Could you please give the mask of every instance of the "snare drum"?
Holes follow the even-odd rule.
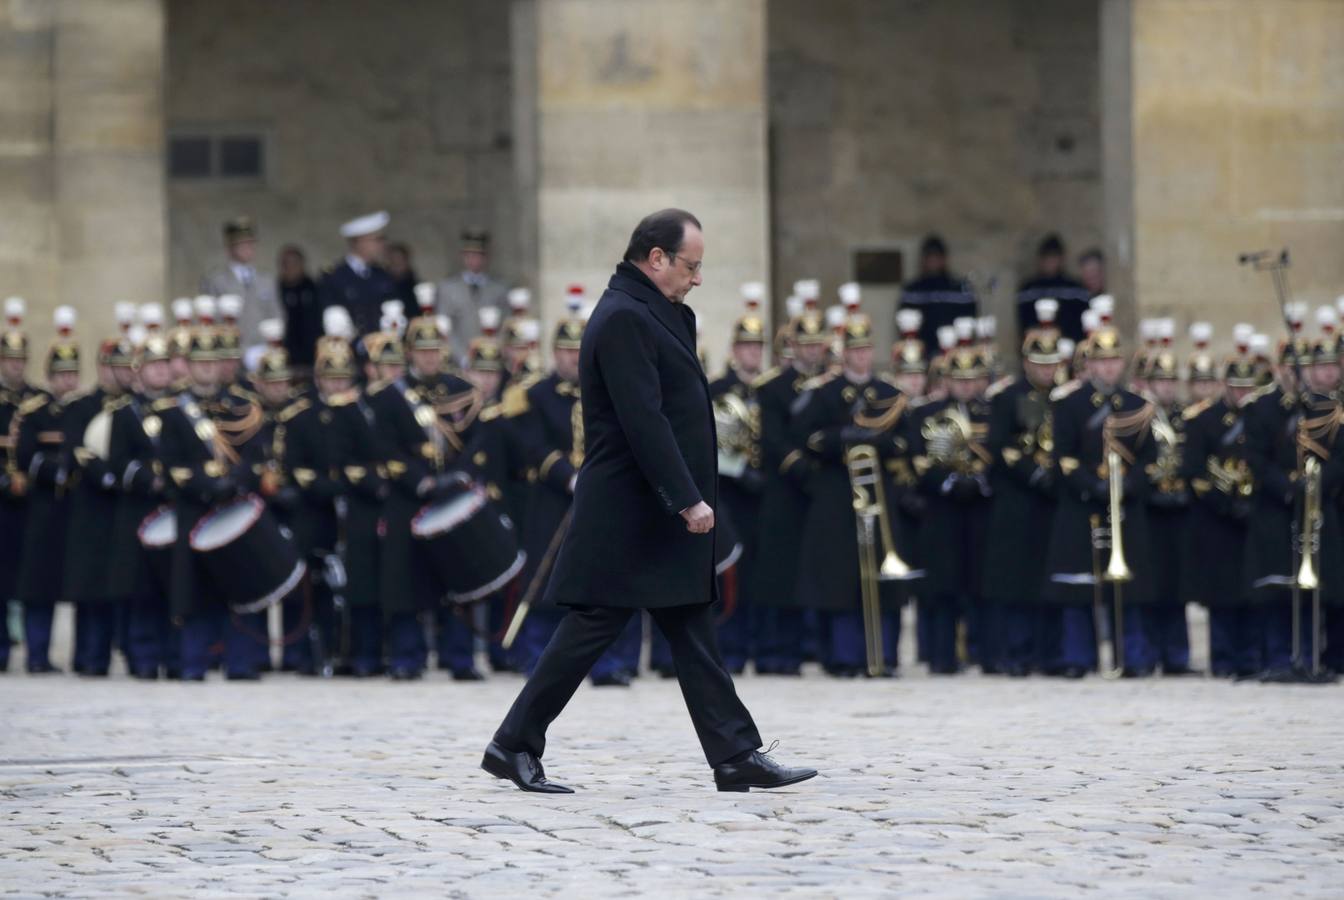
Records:
[[[177,539],[177,520],[175,510],[170,506],[165,505],[160,507],[148,515],[138,528],[137,535],[155,580],[161,590],[166,594],[170,590],[172,549]]]
[[[258,496],[248,495],[216,507],[200,520],[190,535],[190,546],[204,572],[213,582],[213,586],[236,613],[251,613],[266,609],[291,592],[301,580],[307,569],[291,537],[276,521]]]
[[[480,487],[474,484],[465,483],[454,487],[449,495],[422,508],[412,520],[411,531],[413,537],[425,543],[431,565],[444,585],[446,599],[462,605],[482,599],[502,588],[520,571],[526,559],[526,553],[519,549],[515,527],[509,517],[495,507]]]

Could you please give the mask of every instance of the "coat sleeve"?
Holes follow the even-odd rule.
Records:
[[[1256,490],[1268,498],[1274,498],[1286,507],[1294,503],[1294,485],[1290,475],[1275,463],[1273,454],[1276,435],[1275,416],[1268,414],[1266,408],[1273,410],[1272,402],[1258,401],[1246,410],[1246,453],[1248,462],[1256,481]]]
[[[1053,429],[1054,447],[1052,453],[1053,462],[1066,488],[1076,498],[1084,502],[1098,500],[1096,493],[1097,473],[1084,465],[1080,459],[1082,439],[1076,419],[1064,405],[1066,401],[1057,401],[1053,406]]]
[[[648,324],[636,310],[618,310],[603,323],[597,336],[595,360],[625,437],[637,464],[667,513],[675,515],[695,505],[702,499],[679,449],[671,425],[662,411],[662,390],[656,363],[658,346]]]
[[[1008,390],[994,397],[992,401],[987,444],[993,458],[993,465],[1007,476],[1025,487],[1034,487],[1033,479],[1038,467],[1034,458],[1021,452],[1015,439],[1017,427],[1016,416],[1016,396]]]

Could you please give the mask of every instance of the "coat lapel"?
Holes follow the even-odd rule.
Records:
[[[697,371],[700,371],[699,358],[692,343],[688,342],[687,331],[694,335],[694,326],[679,320],[681,313],[675,304],[643,282],[642,278],[632,277],[618,270],[608,286],[628,294],[646,303],[655,317],[672,335],[677,342],[695,360]],[[700,380],[707,381],[702,371]]]

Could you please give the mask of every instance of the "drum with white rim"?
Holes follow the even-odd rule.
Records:
[[[481,487],[465,480],[452,486],[446,496],[422,508],[413,519],[411,525],[412,536],[425,544],[424,549],[445,590],[445,598],[453,603],[464,604],[480,600],[501,589],[522,569],[527,554],[519,548],[516,529],[510,518],[494,505]]]
[[[275,520],[259,497],[250,494],[215,507],[199,521],[190,533],[190,545],[199,565],[212,582],[212,586],[235,612],[250,613],[266,609],[291,592],[300,582],[306,571],[306,564],[301,558],[290,534]]]
[[[142,522],[137,531],[138,540],[145,553],[154,578],[161,591],[168,593],[170,584],[172,550],[177,538],[177,520],[175,511],[172,506],[164,505],[151,512]]]

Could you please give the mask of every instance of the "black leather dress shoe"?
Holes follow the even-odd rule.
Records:
[[[230,672],[226,673],[226,680],[231,681],[259,681],[261,677],[260,673],[255,671],[240,671],[238,672]]]
[[[157,680],[159,676],[159,672],[157,668],[146,667],[133,670],[130,675],[137,680]]]
[[[419,668],[403,667],[392,667],[388,673],[391,680],[398,681],[406,681],[417,680],[422,677],[422,672]]]
[[[570,788],[548,781],[539,759],[528,751],[519,752],[509,751],[492,741],[486,749],[482,762],[482,769],[498,778],[511,781],[520,789],[526,792],[557,794],[571,794],[575,792]]]
[[[475,668],[471,668],[455,670],[451,673],[453,681],[475,682],[484,681],[486,677]]]
[[[62,670],[49,662],[37,662],[27,664],[26,670],[30,674],[61,674]]]
[[[629,674],[623,671],[616,671],[599,676],[592,677],[591,682],[594,687],[631,687],[631,679]]]
[[[725,762],[714,767],[714,777],[717,790],[723,792],[745,792],[751,789],[774,789],[794,784],[816,777],[817,770],[809,768],[792,768],[781,766],[764,753],[753,750],[747,759],[739,763]]]

